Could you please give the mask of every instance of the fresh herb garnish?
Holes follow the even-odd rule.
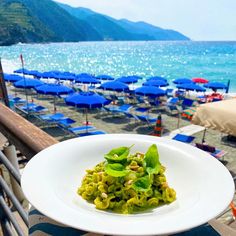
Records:
[[[157,148],[158,147],[154,144],[150,146],[150,147],[146,153],[144,159],[146,170],[149,175],[152,174],[158,174],[161,168],[161,164],[159,160],[159,156]]]
[[[130,150],[133,145],[130,147],[121,147],[113,149],[108,153],[104,155],[105,159],[109,162],[107,163],[122,163],[126,161],[129,154]]]
[[[130,172],[124,168],[126,167],[121,164],[117,163],[112,163],[114,164],[106,164],[105,167],[105,172],[109,175],[115,177],[121,177],[125,176]]]
[[[138,179],[133,183],[132,187],[137,191],[148,191],[150,189],[151,185],[151,181],[149,176],[148,175],[143,177],[142,177]]]

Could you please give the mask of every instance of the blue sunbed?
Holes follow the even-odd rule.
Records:
[[[94,135],[98,135],[105,134],[107,133],[101,130],[94,130],[96,131],[85,132],[87,133],[82,133],[78,135],[80,137]]]
[[[144,115],[136,115],[137,118],[141,121],[149,123],[152,123],[156,122],[157,118],[152,118],[148,116]]]
[[[68,129],[68,131],[72,132],[73,134],[77,134],[85,131],[88,132],[97,128],[93,126],[79,126],[77,127],[73,127]]]
[[[192,136],[182,134],[178,134],[176,135],[171,139],[186,143],[191,143],[195,138],[196,137]]]
[[[63,126],[64,127],[70,127],[72,123],[73,125],[76,121],[70,118],[66,117],[67,118],[63,118],[58,120],[58,124]]]

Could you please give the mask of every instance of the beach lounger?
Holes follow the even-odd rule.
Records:
[[[60,119],[67,118],[63,115],[65,114],[60,113],[56,113],[54,114],[49,114],[41,115],[37,116],[39,119],[45,122],[50,123],[57,123]]]
[[[128,112],[124,112],[123,114],[128,118],[130,119],[134,119],[136,121],[140,121],[138,117],[135,115]]]
[[[150,123],[155,123],[157,119],[158,118],[152,118],[146,115],[136,115],[136,116],[140,121]]]
[[[87,136],[94,135],[98,135],[105,134],[107,133],[101,130],[94,130],[96,131],[92,131],[78,134],[79,137]]]
[[[56,121],[58,121],[64,118],[66,118],[63,113],[56,113],[52,115],[51,114],[51,118],[50,116],[51,120]]]
[[[76,121],[70,118],[66,117],[66,118],[59,119],[57,123],[58,123],[58,125],[62,126],[64,128],[70,127],[70,126],[76,122]]]
[[[196,111],[196,108],[191,108],[183,110],[181,116],[189,120],[191,120],[193,116]]]
[[[144,107],[138,107],[134,110],[137,112],[141,112],[142,113],[147,112],[151,109],[150,108]]]
[[[218,159],[222,158],[223,156],[227,154],[228,153],[223,150],[218,149],[212,146],[206,144],[196,143],[195,142],[195,146],[200,149],[207,152],[213,156],[214,157]]]
[[[178,113],[179,112],[178,109],[177,105],[179,101],[179,98],[177,97],[172,97],[168,99],[166,105],[166,107],[167,109],[170,114],[173,114],[173,110],[174,111]]]
[[[76,135],[77,134],[78,134],[82,132],[89,132],[96,129],[96,127],[92,126],[80,126],[76,127],[68,128],[68,131]]]
[[[182,109],[184,110],[188,108],[193,106],[194,100],[188,98],[184,98],[184,99],[181,105]]]
[[[125,104],[120,106],[115,106],[107,107],[105,108],[104,106],[105,109],[111,112],[117,113],[121,113],[129,111],[133,106],[129,104]]]
[[[178,141],[186,143],[191,143],[195,138],[196,137],[182,134],[178,134],[176,135],[171,139]]]

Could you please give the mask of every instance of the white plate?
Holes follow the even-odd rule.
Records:
[[[31,159],[24,170],[21,182],[23,190],[27,198],[34,207],[47,216],[63,224],[82,230],[104,234],[115,235],[159,235],[175,233],[187,230],[200,225],[210,220],[218,215],[227,208],[233,198],[234,190],[234,184],[231,176],[227,169],[216,159],[202,151],[192,146],[175,141],[151,136],[126,134],[113,134],[109,135],[101,135],[72,139],[52,146],[44,150]],[[102,156],[114,147],[136,145],[132,148],[132,152],[138,151],[146,152],[148,147],[153,143],[157,144],[159,150],[161,163],[167,167],[166,174],[169,185],[175,189],[177,193],[177,200],[171,204],[159,207],[147,213],[142,213],[130,215],[122,215],[104,211],[97,210],[92,203],[91,205],[75,193],[80,185],[86,169],[93,168],[95,165],[104,160]]]

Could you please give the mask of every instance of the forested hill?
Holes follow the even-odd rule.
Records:
[[[73,8],[68,5],[60,4],[50,0],[0,0],[0,45],[9,45],[21,42],[22,43],[65,42],[92,41],[117,40],[188,40],[188,38],[180,33],[175,31],[162,29],[144,22],[132,22],[125,19],[123,20],[119,20],[97,13],[85,8]]]

